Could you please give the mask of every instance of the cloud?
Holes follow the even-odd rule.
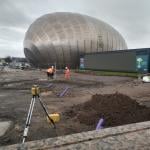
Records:
[[[23,38],[26,30],[23,28],[11,27],[7,27],[3,26],[5,27],[0,27],[0,55],[2,57],[9,56],[7,55],[15,56],[24,57],[23,50]]]
[[[17,3],[15,3],[15,0],[14,1],[10,0],[3,0],[5,1],[1,1],[0,8],[0,25],[3,26],[24,26],[29,25],[27,24],[31,21],[31,17],[30,19],[29,15],[25,14],[26,13],[21,10],[23,9],[19,7]]]
[[[11,41],[1,40],[0,41],[0,49],[1,57],[12,56],[23,57],[24,56],[22,46],[22,42]]]
[[[150,47],[149,38],[150,40],[150,19],[149,15],[150,5],[150,0],[43,0],[45,1],[39,0],[1,0],[0,7],[0,57],[1,57],[7,54],[14,55],[24,56],[23,51],[23,41],[26,31],[32,22],[39,17],[45,14],[54,12],[58,11],[59,12],[75,12],[88,15],[99,19],[111,25],[122,34],[128,44],[128,48],[135,48]]]
[[[6,40],[9,41],[16,41],[16,40],[20,41],[24,35],[26,31],[24,28],[9,27],[0,27],[0,31],[1,35],[0,33],[0,39]]]

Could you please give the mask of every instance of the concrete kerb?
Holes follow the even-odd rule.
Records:
[[[105,138],[105,140],[110,139],[108,138],[114,139],[114,143],[115,141],[115,137],[125,137],[129,134],[135,134],[135,136],[140,136],[144,137],[145,136],[144,141],[142,141],[146,143],[146,140],[150,140],[146,137],[149,135],[150,135],[150,121],[146,121],[148,122],[144,122],[132,124],[121,126],[103,129],[96,131],[97,130],[85,132],[64,136],[53,138],[46,139],[28,142],[25,143],[25,147],[26,147],[29,149],[37,150],[56,149],[62,149],[65,147],[72,147],[73,149],[73,146],[78,145],[82,146],[82,144],[87,143],[98,142],[98,143],[103,141]],[[0,150],[16,150],[19,145],[17,144],[15,145],[8,146],[2,147],[0,147]],[[142,130],[143,132],[143,135],[138,135]],[[135,145],[127,145],[127,147],[130,147]],[[120,142],[120,141],[116,141],[116,142]],[[125,141],[121,141],[123,143]],[[144,135],[145,132],[146,135]],[[143,145],[138,145],[141,146]],[[104,144],[106,144],[105,142]],[[113,146],[112,144],[111,146]]]

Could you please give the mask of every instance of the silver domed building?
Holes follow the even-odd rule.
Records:
[[[39,18],[34,22],[31,25],[26,33],[24,41],[24,52],[26,57],[31,64],[36,67],[47,67],[56,63],[57,67],[61,68],[67,65],[73,68],[79,67],[79,60],[82,55],[87,53],[105,51],[109,51],[127,49],[126,43],[122,36],[113,28],[109,25],[97,19],[84,15],[73,13],[63,12],[56,12],[58,13],[47,14]]]

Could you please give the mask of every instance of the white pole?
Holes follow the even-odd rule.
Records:
[[[57,65],[56,67],[56,61],[55,63],[55,70],[54,77],[56,80],[56,76],[57,68],[56,69]]]

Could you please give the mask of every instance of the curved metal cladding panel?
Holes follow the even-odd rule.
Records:
[[[57,13],[47,14],[37,19],[36,21],[32,23],[27,32],[24,41],[24,52],[26,57],[30,63],[37,67],[47,67],[56,63],[59,68],[63,67],[67,65],[73,68],[77,67],[79,64],[79,60],[80,56],[86,53],[103,51],[107,51],[127,49],[127,46],[124,39],[122,37],[116,30],[107,24],[101,21],[91,17],[84,15],[73,13],[63,13],[59,12]]]

